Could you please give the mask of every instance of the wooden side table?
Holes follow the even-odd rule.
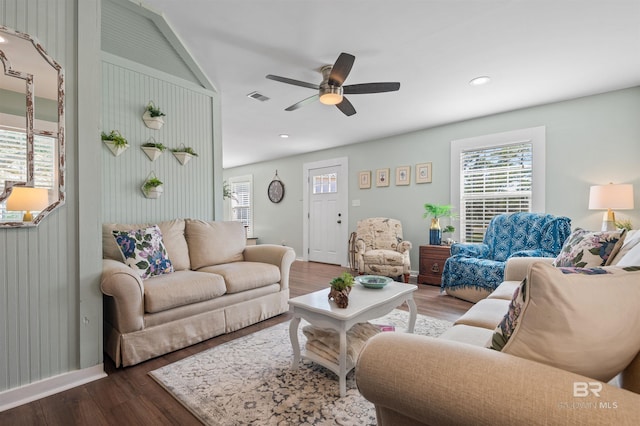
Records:
[[[419,247],[419,273],[417,281],[419,284],[441,285],[442,273],[446,259],[450,256],[450,246],[445,246],[428,245]]]

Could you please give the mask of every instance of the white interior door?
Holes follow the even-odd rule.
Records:
[[[348,266],[348,237],[349,233],[348,206],[348,184],[349,168],[347,156],[303,164],[304,187],[303,194],[303,260],[337,264],[343,266]]]
[[[322,168],[310,169],[309,178],[310,183],[309,188],[309,260],[319,262],[335,264],[341,264],[341,246],[344,242],[340,240],[341,228],[348,225],[343,222],[343,217],[339,204],[339,190],[342,185],[339,179],[339,166],[331,166]]]

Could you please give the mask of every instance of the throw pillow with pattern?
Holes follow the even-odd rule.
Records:
[[[593,232],[577,228],[566,240],[559,254],[553,262],[553,266],[562,267],[570,267],[591,268],[609,265],[622,245],[624,240],[626,230]]]
[[[113,235],[123,256],[124,263],[133,269],[144,279],[154,276],[174,272],[174,268],[168,256],[164,245],[162,241],[162,234],[160,228],[156,225],[143,229],[124,231],[113,230]]]
[[[507,312],[496,328],[492,337],[487,347],[496,350],[501,351],[508,341],[516,327],[524,306],[527,291],[526,278],[516,290],[515,290]]]

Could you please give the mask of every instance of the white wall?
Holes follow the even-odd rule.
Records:
[[[637,162],[640,157],[640,87],[494,115],[368,142],[224,170],[224,178],[249,174],[254,174],[255,232],[261,243],[286,243],[294,248],[300,258],[302,253],[302,163],[345,156],[349,158],[349,200],[360,200],[360,207],[349,207],[349,228],[354,231],[357,220],[382,215],[402,220],[405,238],[413,242],[412,269],[418,270],[418,246],[428,242],[428,223],[422,218],[424,203],[451,203],[457,206],[458,202],[450,199],[450,144],[452,140],[536,126],[546,126],[546,209],[548,213],[571,217],[573,227],[579,226],[599,230],[602,212],[587,210],[589,186],[594,184],[631,183],[635,186],[636,210],[617,212],[617,218],[630,218],[636,228],[640,227],[640,169]],[[391,168],[391,187],[358,190],[358,171]],[[287,187],[285,198],[280,204],[269,203],[265,189],[276,171]],[[433,182],[429,184],[415,184],[415,163],[433,162]],[[412,165],[412,184],[408,186],[394,186],[395,166]]]

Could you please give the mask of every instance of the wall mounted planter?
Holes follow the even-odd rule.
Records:
[[[162,195],[164,191],[163,182],[159,180],[153,171],[147,176],[145,181],[141,187],[141,189],[145,197],[149,199],[157,199]]]
[[[156,107],[153,101],[149,101],[146,107],[142,118],[144,122],[147,127],[155,130],[159,130],[164,124],[163,116],[166,115],[157,107]]]
[[[172,152],[174,156],[181,164],[182,165],[184,165],[190,161],[193,157],[193,155],[186,152]]]
[[[141,148],[152,162],[156,160],[166,149],[166,148],[163,144],[156,142],[155,138],[151,137],[141,146]]]
[[[104,142],[112,153],[116,157],[120,155],[129,148],[129,145],[117,145],[112,141],[106,141],[106,140],[102,142]]]
[[[160,117],[151,117],[151,113],[149,111],[145,111],[142,118],[146,126],[147,127],[151,129],[158,130],[164,125],[164,120]]]
[[[179,148],[176,148],[171,150],[175,158],[183,165],[187,163],[194,157],[199,156],[191,147],[187,147],[182,143]]]

